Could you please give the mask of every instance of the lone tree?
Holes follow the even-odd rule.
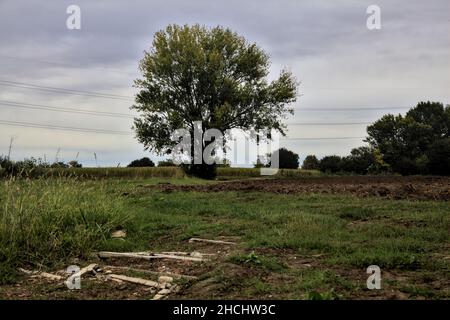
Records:
[[[293,115],[293,109],[288,105],[296,100],[298,83],[289,71],[281,71],[278,79],[268,82],[269,64],[269,56],[255,44],[247,42],[244,38],[227,28],[218,27],[210,28],[198,25],[188,26],[169,25],[166,29],[156,33],[151,48],[140,62],[140,68],[143,78],[135,81],[135,86],[140,89],[136,97],[136,103],[132,108],[141,114],[134,121],[134,128],[138,141],[143,144],[145,149],[161,155],[170,154],[177,142],[171,140],[171,134],[177,129],[187,129],[193,138],[194,121],[200,121],[202,131],[213,128],[224,132],[228,129],[256,130],[254,131],[275,130],[285,135],[286,126],[281,122],[289,113]],[[216,165],[193,164],[193,152],[191,152],[191,164],[184,166],[188,173],[206,178],[214,178]],[[205,142],[202,138],[201,145],[203,150],[210,142]]]

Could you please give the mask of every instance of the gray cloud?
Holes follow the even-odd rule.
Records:
[[[287,67],[302,81],[301,91],[303,95],[296,104],[296,108],[333,107],[385,107],[412,106],[420,100],[437,100],[446,103],[450,101],[449,86],[450,39],[448,35],[450,4],[447,0],[423,1],[376,1],[382,11],[382,29],[378,31],[367,31],[365,10],[373,1],[301,1],[249,0],[213,1],[209,0],[189,1],[176,0],[94,1],[42,1],[2,0],[0,4],[0,79],[80,90],[98,91],[129,96],[133,95],[132,81],[138,76],[137,65],[145,50],[149,49],[154,33],[170,23],[186,24],[198,23],[210,26],[220,25],[229,27],[264,48],[272,57],[272,76],[276,76],[280,69]],[[0,146],[3,154],[10,136],[17,136],[17,157],[34,155],[38,150],[66,149],[86,152],[86,162],[92,163],[88,156],[95,150],[104,164],[115,164],[143,155],[142,149],[132,137],[126,137],[18,128],[0,125]],[[0,86],[0,99],[84,109],[127,113],[131,102],[43,92]],[[0,119],[125,131],[130,129],[130,119],[105,118],[16,109],[0,106]],[[383,113],[377,112],[343,112],[335,113],[299,111],[291,121],[373,121]],[[361,141],[346,140],[338,142],[285,142],[289,147],[303,154],[347,153],[350,148],[360,145]],[[364,136],[364,127],[309,127],[290,127],[289,136]],[[68,30],[65,25],[67,6],[74,3],[82,9],[82,30]]]

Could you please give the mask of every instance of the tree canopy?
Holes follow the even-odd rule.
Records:
[[[437,159],[434,154],[438,151],[436,145],[446,146],[446,139],[450,137],[450,107],[438,102],[420,102],[417,106],[409,110],[405,116],[388,114],[383,117],[367,128],[368,136],[367,141],[375,148],[379,150],[382,155],[385,162],[392,167],[393,171],[403,174],[423,174],[437,171],[432,167],[436,165],[435,160],[430,163],[430,159]],[[441,167],[441,171],[446,171],[447,169]]]
[[[316,170],[320,169],[320,162],[316,156],[314,155],[309,155],[305,157],[305,158],[302,165],[302,169],[309,170]]]
[[[153,161],[147,157],[143,157],[143,158],[134,160],[126,167],[154,167],[155,165]]]
[[[287,115],[294,112],[288,105],[296,100],[298,83],[290,72],[283,70],[277,79],[269,82],[267,78],[270,64],[268,55],[254,43],[250,43],[245,39],[229,29],[220,27],[208,28],[197,24],[192,26],[171,25],[155,34],[151,49],[147,51],[140,63],[142,78],[135,81],[135,86],[140,90],[136,96],[136,103],[132,108],[140,113],[134,121],[134,128],[138,141],[144,145],[145,149],[161,154],[170,154],[176,143],[170,139],[172,134],[176,129],[188,129],[192,136],[195,121],[201,121],[202,130],[214,128],[224,132],[229,129],[237,128],[245,130],[275,130],[284,135],[286,127],[283,122]]]

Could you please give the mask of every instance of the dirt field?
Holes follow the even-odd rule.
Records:
[[[344,193],[351,194],[361,197],[373,196],[391,199],[431,200],[450,201],[450,178],[438,177],[408,177],[388,176],[384,177],[380,176],[367,177],[361,176],[343,176],[341,177],[309,177],[298,179],[263,179],[243,180],[226,182],[210,185],[174,185],[166,183],[153,186],[147,186],[145,187],[160,189],[166,192],[179,191],[215,192],[228,191],[249,191],[268,192],[280,194],[300,194],[313,193],[340,194]]]

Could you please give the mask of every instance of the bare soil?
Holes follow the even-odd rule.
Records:
[[[222,182],[214,184],[202,185],[176,185],[170,184],[150,185],[144,186],[147,188],[161,190],[165,192],[180,191],[219,192],[227,191],[250,192],[267,192],[281,194],[309,194],[313,193],[332,194],[349,194],[361,197],[369,197],[371,196],[392,199],[427,200],[450,201],[450,178],[446,177],[427,177],[377,176],[336,176],[334,177],[310,177],[291,179],[256,179]]]

